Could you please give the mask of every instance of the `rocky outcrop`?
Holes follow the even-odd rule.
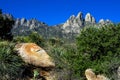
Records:
[[[87,79],[88,80],[111,80],[109,79],[103,75],[97,75],[94,73],[92,69],[88,69],[85,71],[85,75]]]
[[[95,24],[96,22],[95,18],[93,16],[92,17],[90,13],[87,13],[84,20],[83,15],[83,13],[81,12],[79,12],[77,16],[71,15],[73,16],[69,16],[71,17],[63,24],[62,30],[63,28],[63,33],[73,33],[77,34],[80,33],[80,29],[82,28],[87,24]]]
[[[17,44],[15,47],[15,50],[18,51],[19,54],[22,59],[25,63],[30,64],[30,67],[32,65],[36,67],[39,71],[39,75],[45,79],[46,80],[54,80],[52,79],[56,77],[52,77],[55,76],[51,74],[53,74],[52,71],[52,70],[55,66],[55,64],[51,58],[44,49],[43,49],[37,45],[33,43],[19,43],[21,44]],[[34,67],[30,69],[27,70],[35,70]]]
[[[103,20],[105,19],[100,19],[98,23],[101,25],[107,25],[112,23],[109,19]]]
[[[25,62],[36,66],[43,67],[55,67],[55,65],[52,60],[50,56],[48,55],[46,51],[37,45],[33,43],[20,43],[22,44],[17,44],[15,47],[15,48],[18,52],[21,57]]]
[[[104,24],[105,23],[104,19],[100,19],[99,22],[100,24]]]
[[[75,18],[75,15],[70,16],[70,18],[64,23],[62,27],[63,31],[63,33],[79,33],[80,31],[80,29],[83,25],[83,16],[81,12],[79,13],[78,14]]]
[[[23,27],[29,27],[29,29],[32,29],[43,26],[43,27],[48,25],[43,22],[39,22],[38,20],[34,19],[26,20],[28,19],[23,18],[19,19],[21,18],[17,18],[15,21],[15,25],[12,27],[15,28],[20,26]]]
[[[48,35],[49,30],[47,29],[49,29],[48,25],[43,22],[37,21],[39,20],[33,19],[28,20],[24,18],[19,19],[21,18],[17,18],[16,20],[15,18],[15,25],[13,26],[12,33],[14,36],[24,36],[29,35],[33,32],[37,32],[38,33],[42,36],[46,38]]]
[[[87,13],[85,17],[85,22],[94,23],[96,23],[96,21],[94,17],[89,13]]]
[[[7,18],[11,20],[14,20],[14,17],[10,14],[2,14],[4,19]]]

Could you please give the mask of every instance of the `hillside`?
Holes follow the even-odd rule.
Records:
[[[120,24],[111,24],[111,21],[107,20],[105,21],[102,19],[97,23],[94,17],[89,13],[83,18],[81,11],[77,16],[72,15],[65,23],[56,25],[54,26],[50,26],[43,22],[41,22],[35,19],[27,20],[25,18],[19,19],[15,19],[12,15],[6,14],[0,14],[0,26],[1,30],[0,41],[0,75],[0,80],[31,80],[29,79],[38,80],[40,79],[45,80],[83,80],[89,79],[96,80],[119,80],[120,78],[120,34]],[[11,33],[11,28],[12,30],[12,34]],[[99,74],[103,74],[104,75],[99,75]],[[13,36],[11,35],[13,34],[15,35]],[[13,29],[12,27],[13,24]],[[73,42],[70,41],[75,41]]]

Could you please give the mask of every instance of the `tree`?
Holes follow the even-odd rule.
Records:
[[[0,10],[0,39],[7,40],[12,40],[13,37],[11,31],[12,27],[14,23],[14,20],[12,19],[6,18],[8,17],[3,17],[2,10]]]
[[[0,14],[2,14],[2,9],[0,9]]]
[[[108,25],[110,26],[106,26],[101,28],[94,28],[94,27],[83,29],[80,34],[78,38],[77,39],[77,43],[78,49],[80,53],[90,55],[90,59],[92,60],[96,60],[102,58],[100,57],[105,56],[109,54],[109,52],[115,53],[111,55],[114,55],[116,52],[116,55],[120,55],[119,54],[117,51],[119,50],[120,46],[119,47],[120,43],[120,37],[119,33],[120,35],[120,29],[119,31],[120,26],[118,25]]]
[[[114,74],[118,72],[115,72],[118,67],[119,67],[120,63],[120,26],[119,24],[117,25],[110,25],[99,28],[91,27],[82,29],[81,32],[77,38],[77,42],[78,52],[81,56],[80,57],[79,55],[77,60],[80,60],[78,62],[83,66],[84,66],[82,70],[82,68],[78,68],[82,71],[85,71],[85,68],[92,68],[98,72],[96,73],[101,73],[105,74],[111,78],[111,80],[116,80]],[[83,58],[83,61],[80,62],[81,59],[79,58]]]

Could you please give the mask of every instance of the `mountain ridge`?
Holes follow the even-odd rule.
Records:
[[[80,29],[83,29],[81,28],[88,26],[92,26],[90,25],[94,26],[101,27],[99,26],[106,25],[111,23],[113,23],[109,20],[100,19],[99,22],[96,22],[96,19],[89,13],[86,14],[84,18],[83,15],[83,14],[84,13],[80,12],[75,16],[76,15],[72,15],[68,18],[70,19],[65,20],[67,21],[61,24],[50,26],[47,24],[43,22],[36,20],[38,19],[33,18],[29,20],[28,20],[24,18],[14,18],[15,22],[15,24],[13,26],[12,32],[14,36],[24,35],[28,35],[32,32],[37,32],[41,35],[46,38],[55,37],[70,38],[70,37],[72,38],[78,34],[80,33]],[[13,16],[8,14],[4,14],[4,16],[9,18],[13,18]]]

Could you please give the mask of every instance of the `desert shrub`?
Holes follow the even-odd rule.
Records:
[[[58,79],[59,80],[70,80],[69,77],[68,65],[68,61],[67,63],[65,56],[64,58],[65,50],[65,49],[61,47],[55,46],[56,47],[52,47],[51,50],[52,57],[53,57],[56,65],[56,69],[55,69],[57,73],[58,77],[57,75]]]
[[[59,79],[62,80],[86,80],[85,75],[84,73],[87,68],[92,68],[95,72],[97,74],[103,74],[110,78],[112,80],[116,80],[117,78],[117,70],[120,65],[120,34],[120,25],[108,25],[110,26],[105,26],[100,28],[94,27],[89,27],[82,29],[80,34],[79,35],[76,40],[76,45],[78,46],[72,45],[56,46],[52,47],[51,50],[52,56],[53,56],[56,63],[56,69],[59,74]]]
[[[7,42],[6,41],[2,42],[0,40],[0,80],[15,80],[19,78],[20,78],[21,69],[23,64],[24,64],[20,57],[13,51],[14,45],[13,43]]]
[[[86,80],[85,75],[84,73],[87,68],[91,68],[98,74],[103,74],[107,76],[112,80],[116,80],[117,78],[116,69],[117,71],[118,66],[120,66],[120,34],[120,26],[119,24],[117,25],[113,25],[105,26],[100,28],[92,27],[83,28],[80,33],[76,40],[76,45],[74,44],[64,44],[60,45],[58,44],[56,39],[52,39],[49,41],[53,44],[47,44],[46,51],[47,49],[48,54],[49,54],[54,58],[56,65],[56,69],[55,69],[58,75],[58,80]],[[37,36],[39,34],[34,33],[26,37],[21,37],[23,38],[18,37],[18,41],[21,40],[21,42],[37,42],[35,43],[39,44],[43,43],[38,41],[41,40],[41,37]],[[43,41],[44,43],[44,40]]]
[[[60,46],[65,42],[59,38],[51,38],[48,40],[50,45],[55,46],[56,45],[60,45]]]
[[[77,61],[78,58],[77,57],[79,56],[77,52],[77,49],[75,45],[65,45],[63,46],[57,46],[51,47],[51,49],[50,53],[51,53],[53,58],[54,58],[56,65],[56,69],[55,69],[57,73],[58,77],[58,80],[80,80],[81,79],[79,73],[76,73],[81,71],[78,70],[79,66],[80,65],[76,65],[79,64],[78,59]]]
[[[23,43],[30,42],[35,43],[41,46],[45,46],[45,40],[41,37],[43,36],[41,36],[37,33],[36,32],[32,32],[30,35],[26,36],[20,36],[14,37],[13,43],[14,42]]]
[[[116,73],[116,69],[117,69],[119,65],[120,67],[120,59],[119,61],[120,55],[120,50],[119,52],[120,48],[120,25],[108,25],[110,26],[106,26],[99,28],[91,27],[82,29],[81,32],[77,38],[77,43],[78,53],[82,56],[78,56],[82,58],[83,56],[83,60],[81,62],[79,61],[81,65],[82,67],[83,65],[83,68],[79,68],[80,71],[81,69],[81,74],[82,72],[83,74],[86,68],[91,68],[95,70],[97,74],[98,73],[102,73],[105,74],[110,77],[110,78],[115,80],[116,78],[115,76],[111,76],[115,73]],[[84,75],[82,74],[81,78]],[[78,60],[82,60],[80,59],[78,58]]]
[[[13,42],[20,43],[21,43],[29,42],[29,40],[27,36],[16,36],[15,38],[14,36]]]
[[[45,41],[41,35],[36,32],[31,33],[29,36],[28,36],[30,40],[30,42],[33,42],[39,45],[44,46],[44,43]]]

